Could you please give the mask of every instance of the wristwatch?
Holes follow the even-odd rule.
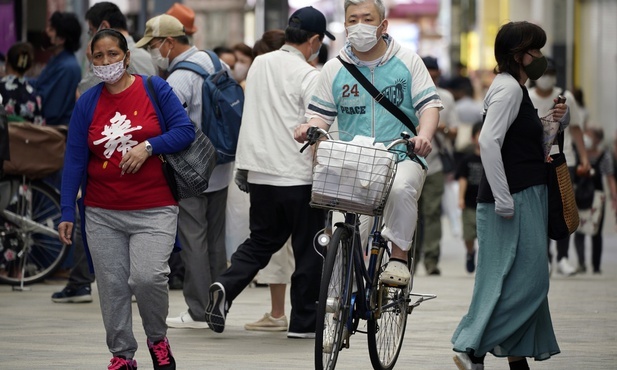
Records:
[[[146,140],[145,142],[144,140],[145,146],[145,148],[149,155],[150,156],[152,156],[153,152],[153,150],[151,144]]]

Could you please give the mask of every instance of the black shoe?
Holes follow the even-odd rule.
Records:
[[[176,370],[176,364],[170,348],[169,343],[167,338],[166,338],[157,342],[153,343],[147,340],[147,344],[153,363],[154,370]]]
[[[475,270],[475,253],[476,255],[475,249],[473,252],[469,253],[470,252],[467,253],[466,262],[466,269],[468,273],[473,273]]]
[[[222,333],[225,327],[225,323],[228,306],[226,299],[225,290],[222,284],[218,282],[214,282],[209,289],[209,303],[206,309],[205,319],[210,329],[218,333]]]
[[[67,286],[62,291],[58,292],[52,294],[52,301],[56,303],[89,303],[93,301],[91,293],[91,286],[84,286],[77,288],[71,288]]]
[[[434,267],[430,269],[427,272],[428,275],[436,276],[440,276],[441,274],[441,273],[438,267]]]

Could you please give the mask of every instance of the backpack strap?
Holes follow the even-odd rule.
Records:
[[[179,69],[188,70],[193,72],[199,75],[204,79],[208,77],[209,73],[203,68],[199,65],[196,63],[184,60],[176,64],[172,70],[171,69],[170,74]]]
[[[185,60],[176,64],[170,72],[171,73],[178,69],[190,70],[191,71],[198,74],[205,79],[210,75],[207,71],[197,63]],[[222,70],[222,65],[219,58],[213,51],[209,50],[203,50],[210,58],[214,67],[216,73]]]
[[[211,59],[215,69],[215,72],[217,72],[221,70],[222,68],[222,63],[221,65],[220,60],[217,55],[217,54],[210,50],[204,50],[209,56]]]

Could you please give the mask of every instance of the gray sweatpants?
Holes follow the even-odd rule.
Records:
[[[132,330],[132,311],[131,296],[135,295],[146,336],[152,343],[166,337],[167,327],[165,322],[168,312],[168,290],[167,286],[169,270],[168,260],[173,248],[176,234],[178,209],[177,205],[134,211],[117,211],[91,207],[87,207],[85,212],[87,241],[94,265],[102,315],[108,348],[113,355],[133,358],[138,346]]]

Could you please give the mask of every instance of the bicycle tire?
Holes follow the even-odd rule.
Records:
[[[0,212],[0,220],[4,221],[5,229],[1,241],[7,251],[7,244],[12,244],[14,249],[9,252],[15,252],[12,259],[0,258],[0,283],[14,285],[25,284],[31,284],[39,282],[52,274],[60,267],[67,255],[70,246],[61,243],[57,236],[57,228],[61,218],[60,197],[59,193],[56,189],[42,181],[38,180],[29,182],[24,186],[20,185],[7,209]],[[21,225],[9,219],[16,216],[25,220]],[[34,230],[38,226],[46,228],[45,232]]]
[[[373,368],[377,370],[389,370],[393,369],[401,351],[407,323],[409,302],[408,298],[411,282],[404,288],[385,286],[379,282],[380,273],[384,270],[389,258],[385,248],[381,248],[377,258],[373,284],[374,289],[371,298],[371,309],[377,316],[367,321],[367,338],[369,354]],[[378,309],[380,303],[382,308],[379,313]]]
[[[346,335],[344,334],[349,319],[353,277],[353,263],[350,257],[352,245],[352,237],[347,227],[337,227],[327,248],[325,264],[323,270],[316,316],[315,363],[315,370],[331,370],[335,368],[339,353]]]

